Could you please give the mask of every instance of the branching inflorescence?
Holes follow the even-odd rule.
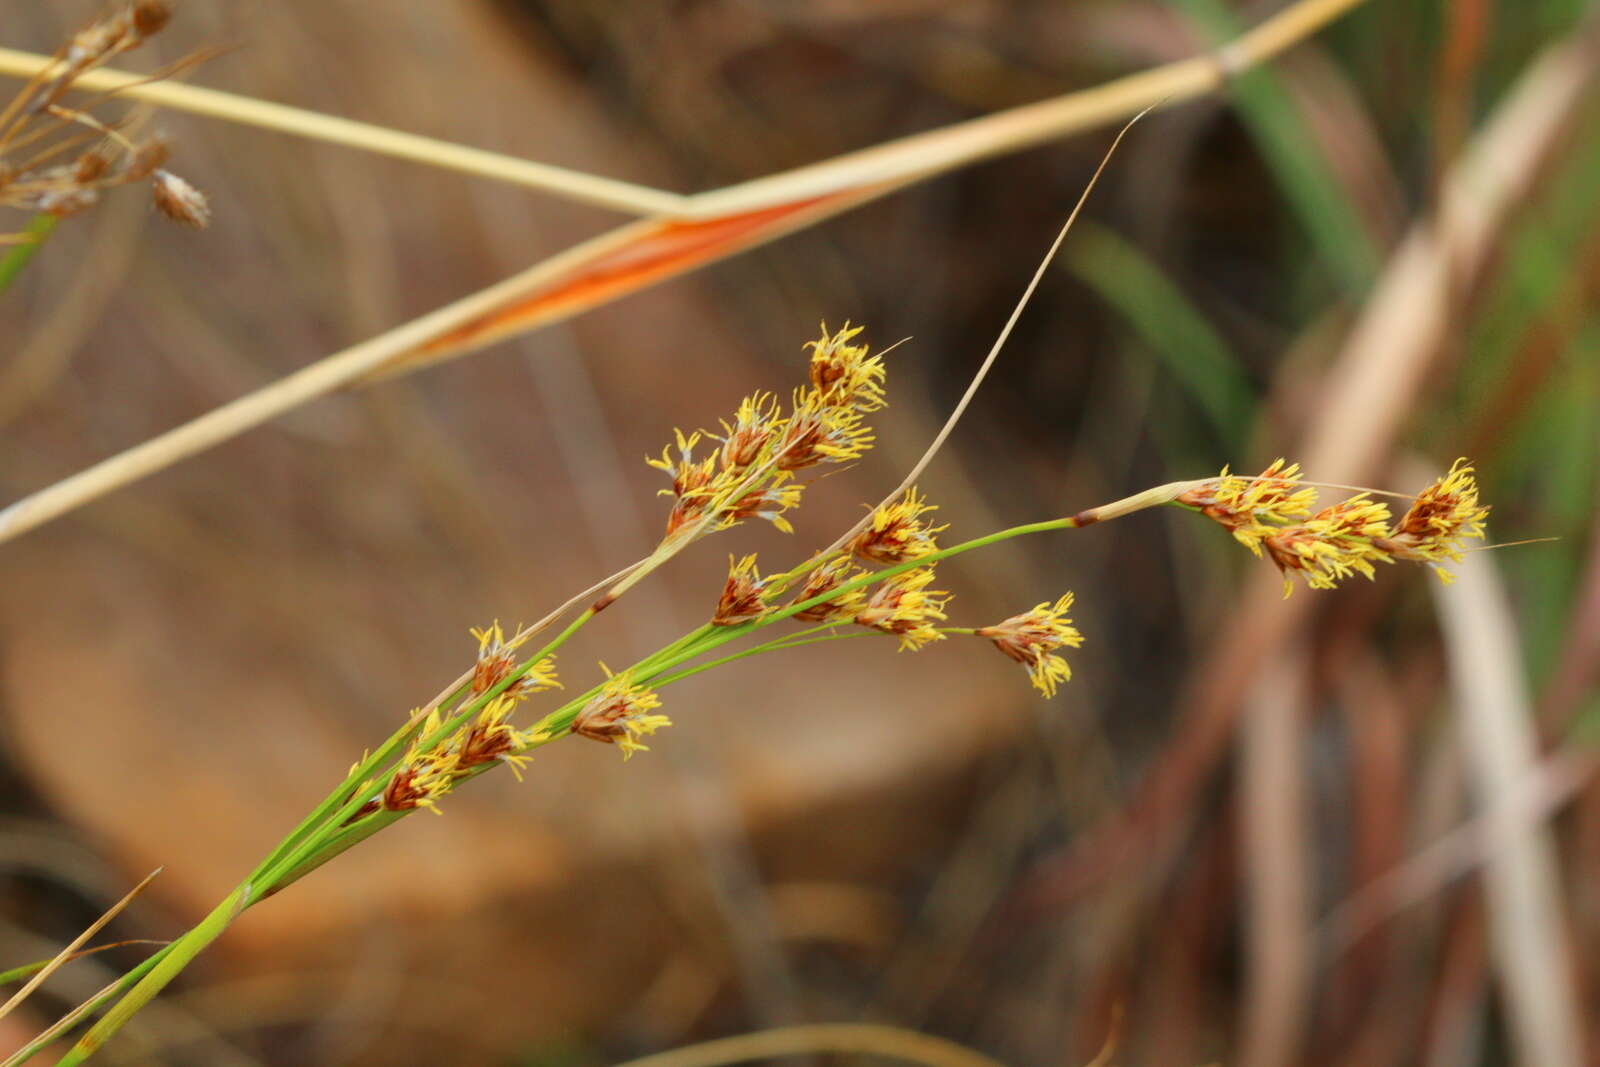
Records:
[[[111,94],[101,94],[77,105],[68,101],[79,77],[146,43],[168,25],[173,11],[167,0],[132,0],[90,24],[56,54],[53,64],[30,81],[0,113],[0,205],[29,210],[57,218],[79,214],[94,206],[105,191],[115,187],[149,181],[153,203],[165,217],[195,228],[207,226],[211,212],[205,196],[189,182],[165,168],[170,144],[160,135],[136,138],[124,119],[106,120],[91,110]],[[176,64],[174,70],[193,63],[193,58]]]
[[[1471,468],[1463,461],[1417,497],[1398,521],[1365,491],[1317,512],[1318,490],[1302,481],[1299,468],[1280,459],[1254,478],[1229,474],[1159,488],[1115,504],[941,549],[938,538],[949,526],[931,521],[936,508],[913,486],[878,505],[852,536],[790,570],[762,575],[756,555],[730,556],[726,578],[706,626],[591,689],[522,731],[509,725],[509,714],[523,698],[557,685],[551,655],[566,634],[518,669],[513,654],[530,634],[507,639],[498,624],[481,631],[470,693],[493,696],[479,711],[448,721],[437,708],[413,716],[423,724],[379,796],[355,815],[429,807],[456,783],[498,760],[519,768],[527,752],[569,733],[618,746],[625,758],[647,747],[639,740],[670,724],[655,688],[726,661],[678,670],[683,664],[735,638],[788,619],[808,627],[730,658],[848,636],[890,635],[901,650],[915,651],[953,635],[982,637],[1025,669],[1034,688],[1051,697],[1072,675],[1062,650],[1080,647],[1084,639],[1071,620],[1072,592],[997,623],[973,628],[946,625],[951,595],[933,587],[941,558],[1023,533],[1078,527],[1161,503],[1190,507],[1223,526],[1255,554],[1271,559],[1284,574],[1287,594],[1293,574],[1322,590],[1353,574],[1374,577],[1374,563],[1413,559],[1433,564],[1460,559],[1463,539],[1482,536],[1486,508],[1479,506]],[[649,462],[672,480],[662,493],[672,499],[657,560],[701,537],[758,517],[792,533],[786,514],[799,505],[805,486],[799,472],[860,457],[874,440],[865,417],[886,407],[886,367],[858,338],[863,329],[847,325],[810,343],[809,384],[795,391],[787,408],[767,391],[745,397],[720,431],[675,432],[675,443]]]
[[[1024,667],[1033,686],[1048,698],[1073,676],[1063,652],[1084,642],[1070,615],[1072,592],[989,626],[948,626],[951,595],[935,588],[937,565],[946,558],[1028,534],[1077,529],[1166,503],[1195,510],[1226,528],[1253,553],[1271,559],[1284,574],[1286,593],[1296,573],[1312,588],[1330,588],[1353,573],[1373,578],[1375,563],[1414,560],[1434,565],[1460,559],[1465,539],[1483,537],[1485,515],[1470,468],[1464,460],[1414,498],[1398,520],[1366,491],[1316,512],[1317,490],[1281,459],[1253,478],[1231,474],[1164,485],[1077,514],[1005,529],[943,548],[933,506],[913,485],[893,493],[833,545],[788,570],[762,574],[756,555],[732,555],[719,596],[707,595],[708,622],[616,673],[604,667],[592,685],[523,728],[512,721],[524,701],[559,688],[554,655],[569,638],[649,573],[701,538],[758,518],[792,533],[787,516],[803,499],[804,471],[861,457],[874,441],[865,417],[886,407],[885,367],[849,324],[810,343],[809,381],[783,406],[772,392],[752,393],[716,431],[675,432],[675,442],[650,463],[669,477],[670,506],[661,541],[652,554],[551,613],[539,624],[508,635],[497,622],[472,632],[478,643],[477,660],[445,694],[421,709],[349,774],[204,922],[127,974],[114,992],[129,990],[122,1008],[143,1003],[239,913],[402,817],[439,805],[461,783],[504,763],[520,778],[535,750],[570,735],[617,746],[625,760],[648,748],[642,740],[670,725],[659,692],[667,686],[738,659],[849,637],[891,636],[902,651],[918,651],[954,636],[981,638]],[[542,647],[527,653],[531,639],[586,596],[604,593]],[[723,646],[789,621],[802,627],[720,656],[709,655]],[[101,1040],[121,1024],[110,1015],[89,1037]]]

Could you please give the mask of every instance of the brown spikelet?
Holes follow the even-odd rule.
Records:
[[[133,35],[139,42],[158,33],[169,23],[173,13],[171,5],[164,0],[140,0],[131,10],[131,29]]]
[[[210,222],[210,208],[205,196],[189,182],[163,169],[158,169],[152,177],[152,185],[154,201],[158,209],[169,218],[182,224],[196,228],[205,228]]]

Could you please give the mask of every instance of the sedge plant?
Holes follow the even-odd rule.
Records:
[[[669,479],[662,539],[650,556],[530,626],[507,631],[497,622],[473,631],[478,651],[470,668],[438,697],[412,712],[386,740],[356,762],[343,780],[197,926],[157,951],[85,1008],[114,1004],[60,1062],[81,1063],[243,913],[364,840],[423,810],[441,814],[455,789],[503,766],[519,778],[537,767],[546,747],[573,738],[614,745],[627,762],[672,723],[664,693],[680,681],[740,659],[841,639],[890,638],[900,653],[920,654],[949,639],[984,639],[1024,668],[1033,686],[1048,698],[1072,677],[1067,653],[1084,641],[1070,618],[1070,591],[990,625],[953,625],[950,595],[935,588],[940,561],[1017,538],[1076,530],[1158,506],[1182,507],[1219,526],[1284,572],[1286,596],[1297,578],[1313,589],[1327,589],[1356,574],[1372,578],[1376,564],[1415,560],[1436,567],[1461,558],[1465,540],[1483,537],[1485,515],[1470,465],[1463,460],[1413,498],[1398,517],[1368,490],[1318,509],[1319,489],[1281,459],[1253,477],[1228,473],[1164,485],[1100,506],[943,545],[949,526],[933,522],[936,509],[913,485],[895,491],[832,544],[782,569],[764,574],[756,555],[732,555],[721,590],[707,590],[705,623],[615,672],[601,667],[571,691],[561,681],[557,661],[568,641],[637,582],[691,544],[756,520],[790,531],[787,515],[802,503],[810,474],[860,457],[874,442],[868,418],[886,407],[886,366],[849,325],[811,341],[808,380],[783,402],[771,391],[751,394],[717,430],[679,431],[660,457],[647,460]],[[4,1062],[23,1063],[61,1031],[54,1029]],[[561,630],[544,637],[568,611],[593,597]]]

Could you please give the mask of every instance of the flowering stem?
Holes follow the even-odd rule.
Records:
[[[384,789],[384,774],[370,775],[388,760],[418,725],[415,719],[391,737],[380,750],[363,762],[318,808],[302,825],[304,829],[299,842],[287,849],[280,846],[271,859],[257,870],[250,881],[251,891],[248,903],[254,903],[279,888],[281,880],[290,873],[303,874],[314,866],[313,859],[363,806]],[[429,751],[561,646],[596,614],[591,608],[582,613],[550,642],[511,671],[496,684],[463,706],[415,745],[418,752]],[[352,782],[367,782],[346,793]],[[340,796],[348,797],[341,805]]]

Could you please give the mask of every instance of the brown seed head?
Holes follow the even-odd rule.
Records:
[[[211,212],[206,197],[190,183],[166,170],[158,168],[152,176],[152,187],[155,204],[161,212],[174,221],[195,228],[204,228],[209,224]]]
[[[122,177],[127,182],[139,181],[149,177],[166,162],[169,152],[169,142],[163,137],[157,136],[139,146],[129,161]]]
[[[166,27],[172,17],[173,11],[171,5],[164,0],[139,0],[133,7],[131,13],[131,31],[136,43],[156,34]]]
[[[74,180],[81,184],[88,184],[96,181],[104,175],[110,166],[110,161],[107,155],[97,150],[92,150],[79,157],[74,169]]]

